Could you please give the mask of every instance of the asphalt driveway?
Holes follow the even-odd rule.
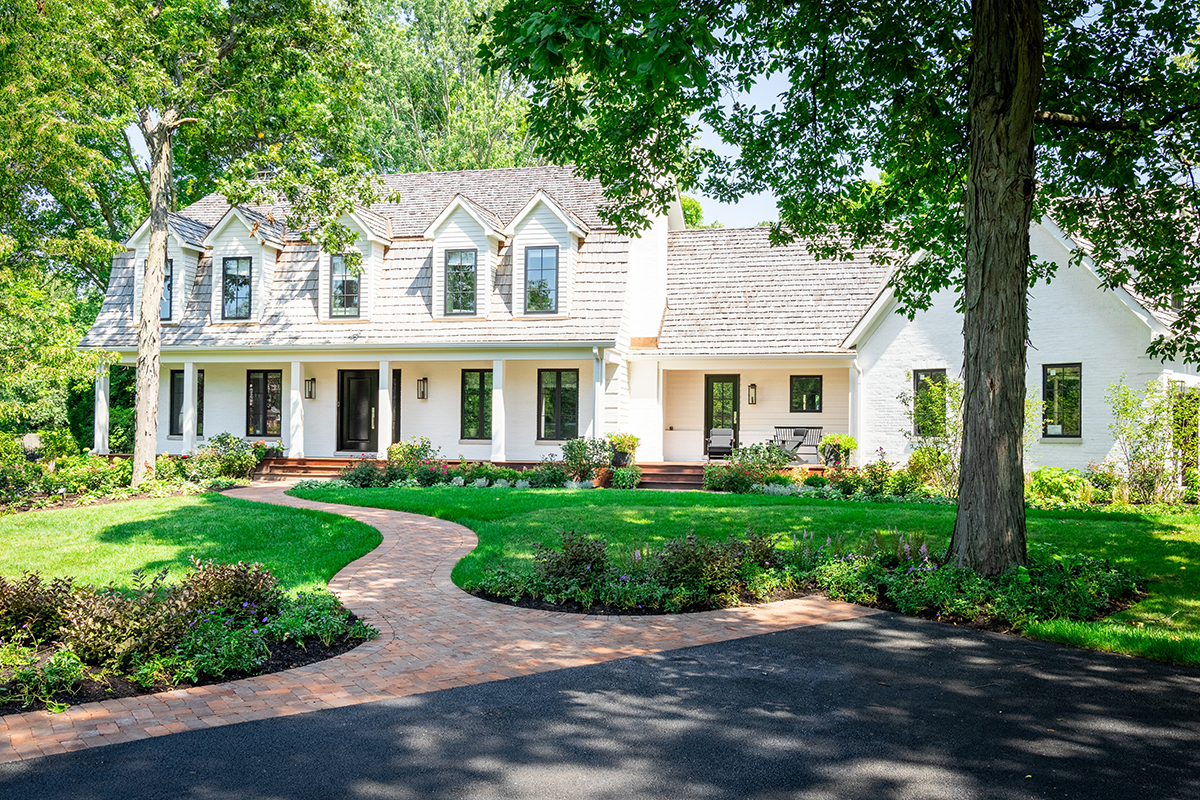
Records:
[[[883,614],[863,618],[369,704],[162,737],[0,766],[0,799],[45,800],[320,798],[867,798],[1200,798],[1200,670],[1066,648]]]

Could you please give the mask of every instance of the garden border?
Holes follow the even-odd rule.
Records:
[[[348,608],[381,631],[379,637],[337,657],[300,668],[225,683],[79,705],[58,714],[34,711],[0,717],[0,763],[211,727],[351,705],[740,638],[782,630],[862,617],[882,612],[814,596],[768,604],[681,615],[651,616],[590,616],[519,608],[488,602],[461,591],[449,577],[455,564],[478,544],[474,532],[458,524],[405,512],[306,501],[283,494],[288,486],[274,483],[231,490],[228,494],[242,499],[341,514],[377,528],[384,539],[379,547],[343,568],[328,584]]]

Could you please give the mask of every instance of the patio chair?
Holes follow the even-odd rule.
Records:
[[[734,433],[733,429],[721,429],[715,428],[710,431],[709,437],[706,439],[707,447],[707,454],[709,459],[718,458],[726,458],[731,456],[733,447]]]
[[[801,463],[812,464],[820,463],[818,444],[822,436],[823,427],[807,427],[781,426],[776,428],[775,443],[783,450],[791,455],[793,459]]]

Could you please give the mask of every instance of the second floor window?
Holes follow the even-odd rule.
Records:
[[[168,258],[165,262],[164,269],[164,279],[163,290],[160,305],[160,319],[165,320],[172,320],[173,260]],[[149,260],[144,260],[143,277]]]
[[[331,258],[331,316],[338,317],[358,317],[360,305],[360,285],[358,276],[351,272],[343,255],[334,254]]]
[[[552,313],[557,311],[558,246],[552,247],[530,247],[525,250],[526,260],[526,312],[547,312]]]
[[[445,253],[445,315],[460,315],[474,314],[476,310],[476,266],[477,250],[450,250]]]
[[[249,319],[251,315],[251,288],[252,260],[249,256],[223,259],[223,282],[222,287],[223,309],[222,319]]]

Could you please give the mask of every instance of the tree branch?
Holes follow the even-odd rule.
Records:
[[[1056,127],[1063,127],[1103,131],[1137,131],[1142,129],[1142,123],[1128,120],[1107,120],[1061,112],[1037,111],[1034,115],[1035,122]]]
[[[127,131],[124,131],[123,138],[126,155],[133,169],[148,202],[150,199],[148,185],[139,165],[132,150],[132,146],[129,140]]]

